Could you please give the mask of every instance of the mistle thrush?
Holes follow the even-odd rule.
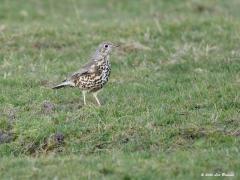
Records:
[[[88,63],[84,66],[78,71],[73,74],[68,78],[65,80],[60,84],[52,88],[54,89],[58,89],[66,86],[77,87],[81,89],[83,95],[84,105],[86,105],[86,100],[85,96],[86,92],[92,92],[94,97],[100,107],[101,104],[97,96],[97,94],[103,87],[108,81],[110,75],[111,69],[110,60],[109,62],[110,51],[111,53],[113,47],[118,47],[112,43],[108,42],[105,42],[100,44],[95,53],[92,57],[90,62]]]

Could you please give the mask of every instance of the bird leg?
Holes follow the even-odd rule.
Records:
[[[84,105],[86,105],[86,96],[85,98],[86,94],[86,91],[82,91],[83,98],[84,102]]]
[[[101,105],[101,104],[97,96],[97,93],[93,93],[93,95],[97,102],[100,107]]]

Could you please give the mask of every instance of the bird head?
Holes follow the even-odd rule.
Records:
[[[114,47],[118,47],[118,45],[116,45],[110,42],[104,42],[100,44],[95,54],[95,58],[98,59],[104,57],[105,57],[110,54],[112,50]]]

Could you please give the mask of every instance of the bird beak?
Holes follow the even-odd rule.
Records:
[[[119,47],[121,45],[117,44],[114,44],[113,47]]]

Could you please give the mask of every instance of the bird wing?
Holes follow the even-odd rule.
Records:
[[[71,75],[69,79],[72,80],[73,80],[80,77],[81,76],[85,74],[88,74],[97,73],[98,70],[97,65],[95,61],[92,61],[90,62],[85,65],[80,69],[76,72]]]

